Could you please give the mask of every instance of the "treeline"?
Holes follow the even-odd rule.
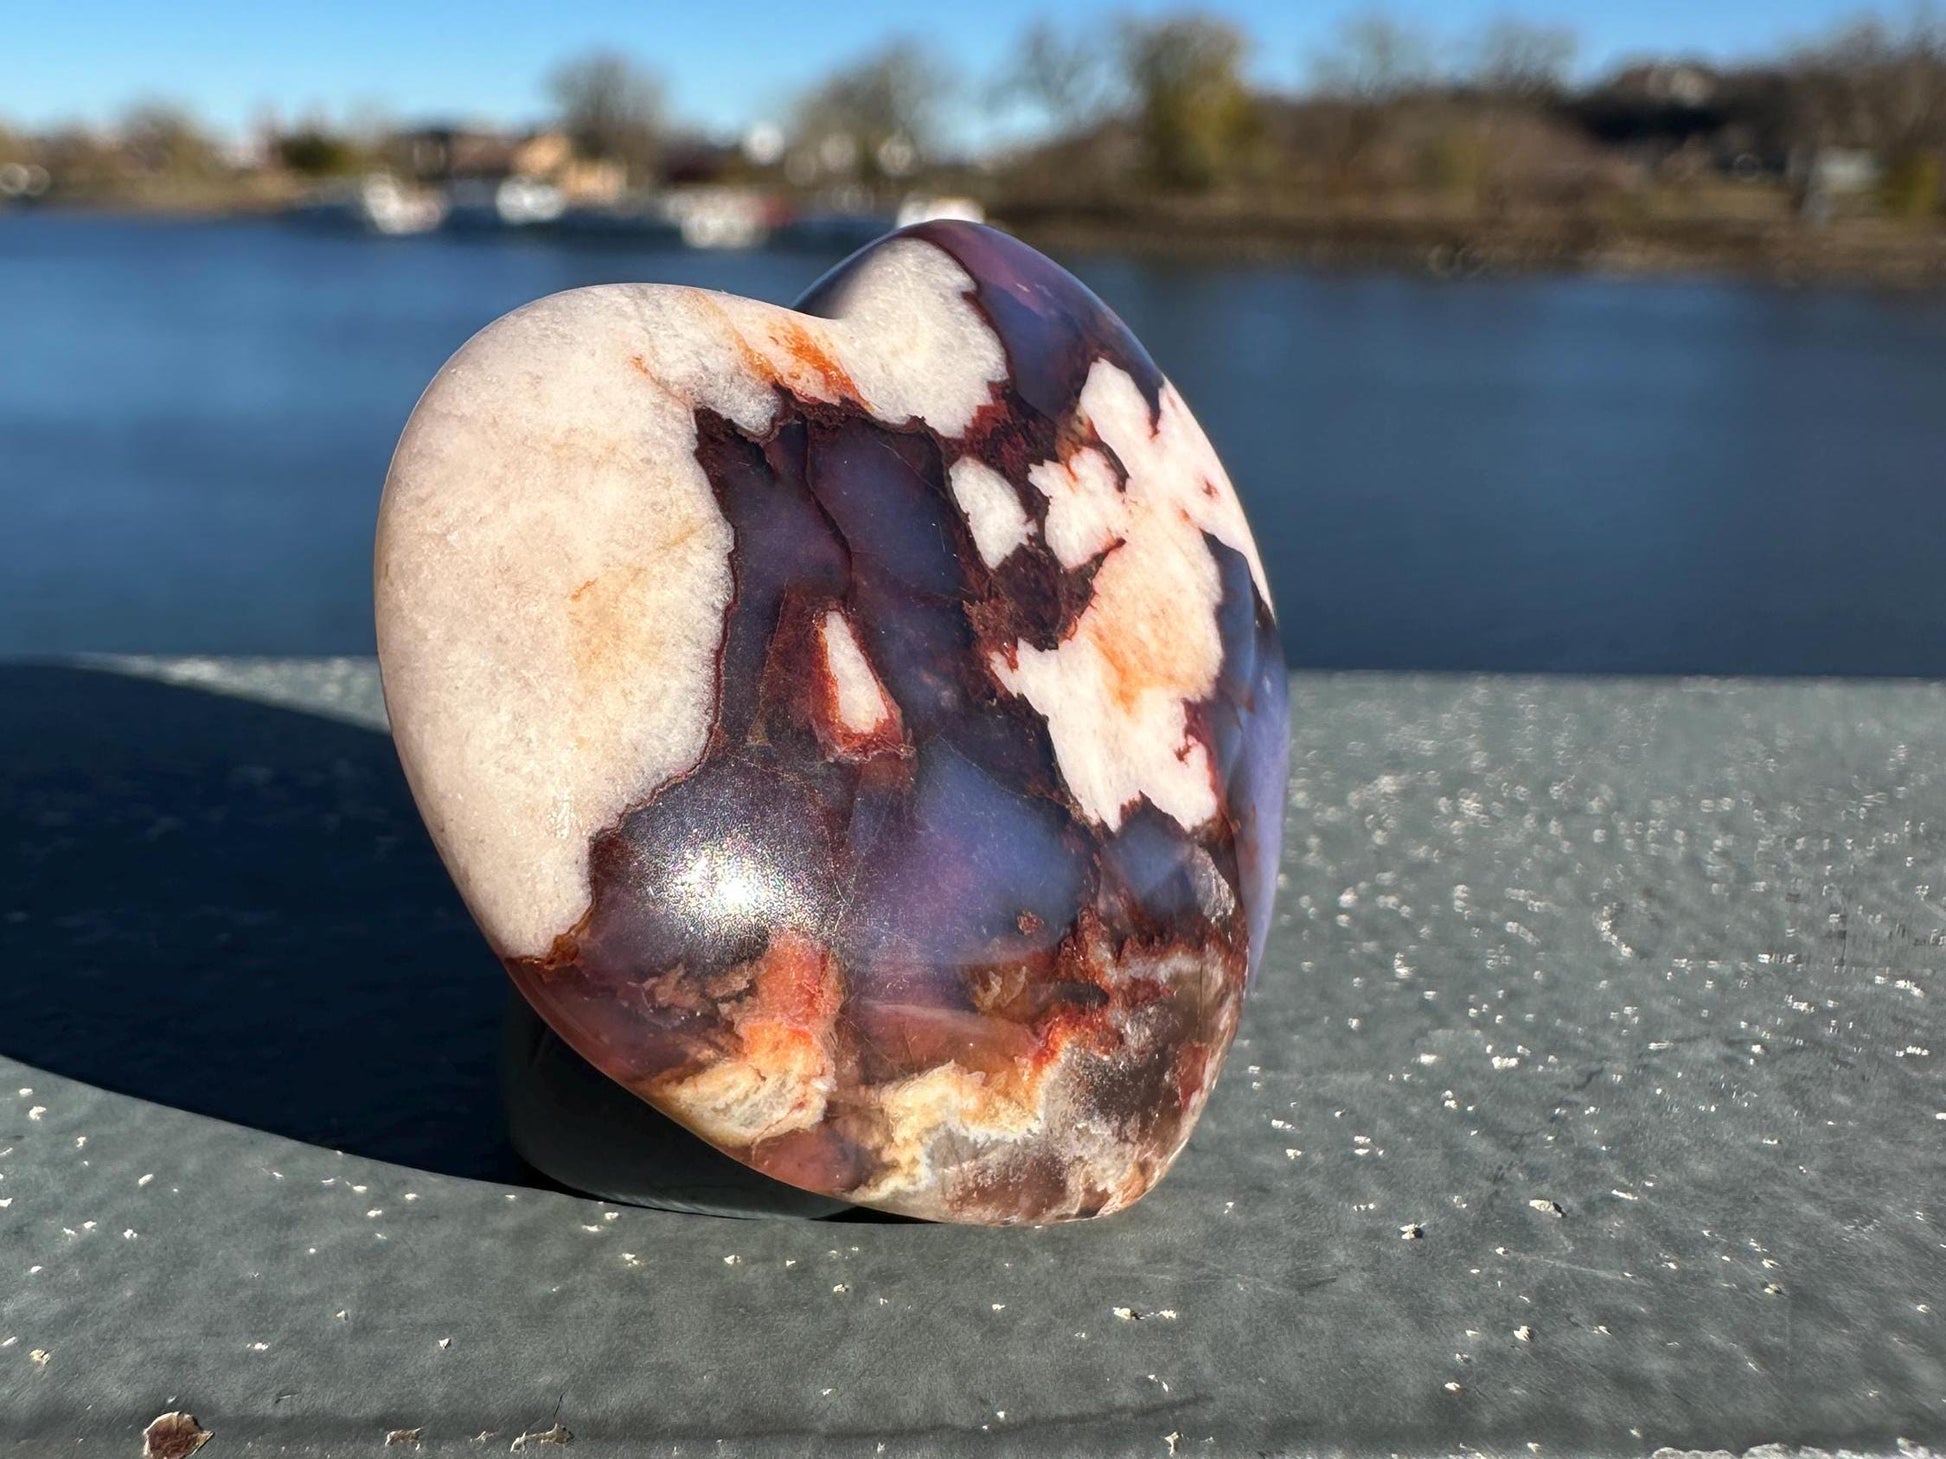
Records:
[[[550,76],[548,130],[630,189],[678,181],[730,181],[878,200],[919,185],[973,192],[1005,210],[1202,199],[1262,210],[1444,209],[1493,215],[1645,199],[1704,199],[1707,206],[1939,216],[1946,165],[1946,19],[1920,8],[1895,21],[1867,15],[1822,38],[1729,65],[1652,58],[1589,80],[1577,68],[1579,41],[1573,29],[1502,18],[1465,35],[1439,34],[1374,11],[1346,23],[1320,51],[1304,58],[1302,84],[1281,90],[1253,82],[1254,42],[1232,22],[1199,13],[1030,26],[996,75],[970,76],[921,43],[897,40],[830,75],[737,139],[703,137],[672,114],[653,61],[604,51],[566,63]],[[107,127],[0,133],[0,189],[31,174],[49,196],[118,197],[164,188],[192,192],[424,166],[420,135],[383,121],[262,127],[249,138],[218,141],[183,108],[145,103]]]
[[[1309,62],[1307,84],[1285,93],[1249,84],[1250,38],[1228,22],[1198,15],[1123,22],[1109,46],[1087,32],[1041,23],[1026,33],[994,95],[1024,103],[1044,124],[1044,135],[1009,159],[1008,178],[1016,188],[1045,193],[1236,193],[1327,206],[1392,199],[1498,208],[1567,204],[1648,189],[1774,182],[1800,205],[1841,193],[1901,214],[1938,213],[1946,148],[1946,19],[1921,8],[1894,22],[1870,15],[1770,57],[1722,65],[1649,58],[1589,81],[1577,80],[1578,36],[1568,27],[1499,19],[1470,34],[1441,35],[1374,12],[1352,19]]]

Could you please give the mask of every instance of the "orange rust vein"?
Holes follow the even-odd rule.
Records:
[[[787,319],[777,326],[776,339],[782,348],[819,379],[828,394],[838,398],[856,398],[858,393],[855,383],[822,343],[803,325],[792,319]]]

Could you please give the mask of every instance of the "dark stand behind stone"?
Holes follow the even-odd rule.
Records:
[[[766,1177],[712,1147],[606,1077],[567,1046],[518,994],[510,994],[501,1037],[501,1082],[509,1135],[520,1156],[541,1173],[571,1190],[615,1202],[677,1212],[730,1217],[825,1217],[853,1209],[845,1202],[797,1189]]]

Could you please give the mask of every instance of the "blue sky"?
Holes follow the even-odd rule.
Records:
[[[625,49],[664,76],[677,114],[720,131],[782,114],[790,96],[832,67],[896,33],[928,41],[963,70],[978,74],[999,64],[1017,33],[1037,14],[1056,13],[1075,21],[1182,6],[1052,3],[1042,0],[841,0],[822,6],[811,0],[598,0],[578,5],[502,0],[100,0],[51,4],[14,0],[1,13],[0,119],[31,125],[109,118],[134,98],[165,98],[187,104],[221,128],[238,129],[269,103],[285,116],[320,110],[335,119],[363,110],[406,119],[434,116],[520,122],[545,115],[544,77],[555,62],[596,45]],[[1863,8],[1859,0],[1612,0],[1608,3],[1481,0],[1401,1],[1383,9],[1449,37],[1501,14],[1573,26],[1582,37],[1581,70],[1590,72],[1643,52],[1720,58],[1752,54],[1819,32]],[[1218,0],[1201,7],[1240,22],[1256,39],[1255,73],[1272,84],[1294,83],[1344,19],[1374,8],[1363,0]],[[979,131],[980,117],[962,117],[962,128]]]

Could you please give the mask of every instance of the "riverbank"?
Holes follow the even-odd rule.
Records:
[[[1246,260],[1327,268],[1380,267],[1452,277],[1545,272],[1656,276],[1698,274],[1781,283],[1851,285],[1904,289],[1946,288],[1946,226],[1854,217],[1819,226],[1791,218],[1608,217],[1589,215],[1509,219],[1432,214],[1313,212],[1272,213],[1162,202],[1076,206],[1020,203],[995,207],[994,221],[1045,250],[1062,253],[1118,253],[1210,263]]]
[[[1824,284],[1899,289],[1946,289],[1946,226],[1867,217],[1843,219],[1821,226],[1788,217],[1634,217],[1587,215],[1511,218],[1408,212],[1278,212],[1152,200],[1073,205],[1001,200],[993,205],[992,221],[1045,250],[1062,254],[1114,254],[1202,263],[1261,262],[1324,268],[1382,268],[1443,277],[1544,273],[1593,273],[1612,276],[1704,275],[1798,285]],[[109,203],[0,207],[0,219],[42,213],[202,220],[279,215],[297,200],[289,191],[257,190],[246,195],[210,190],[129,196]]]

